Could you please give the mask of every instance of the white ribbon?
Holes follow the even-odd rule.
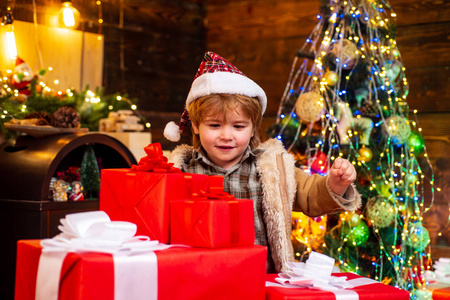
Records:
[[[111,221],[108,215],[102,211],[94,211],[66,215],[65,219],[60,220],[62,225],[58,227],[62,233],[51,239],[41,240],[42,252],[39,262],[36,289],[36,300],[57,300],[61,269],[66,254],[70,252],[94,252],[109,253],[113,255],[115,272],[114,276],[115,300],[140,299],[145,295],[145,299],[157,299],[157,265],[156,256],[153,251],[168,249],[169,245],[161,244],[157,241],[151,241],[147,236],[134,236],[137,229],[135,224],[127,222]],[[134,297],[129,297],[131,292]]]
[[[450,258],[446,258],[442,257],[437,260],[434,263],[433,268],[434,266],[434,271],[430,271],[430,270],[425,271],[425,278],[430,282],[442,283],[446,284],[450,284]]]
[[[338,297],[343,297],[347,299],[353,299],[356,293],[356,299],[358,298],[357,293],[353,291],[345,290],[343,289],[349,289],[366,284],[377,283],[375,280],[366,278],[360,278],[349,280],[344,276],[332,276],[335,260],[332,258],[323,254],[315,252],[311,252],[309,257],[305,263],[301,262],[292,262],[288,263],[289,270],[285,273],[280,273],[275,280],[282,286],[299,288],[297,287],[316,288],[323,290],[332,291]]]

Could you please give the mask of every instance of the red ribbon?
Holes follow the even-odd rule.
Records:
[[[223,181],[223,177],[218,175],[213,175],[208,177],[208,191],[206,192],[202,190],[199,191],[199,193],[193,193],[191,197],[195,200],[224,200],[228,201],[236,199],[233,196],[226,192],[224,192]]]
[[[163,154],[162,148],[160,143],[153,143],[144,148],[145,153],[146,151],[147,156],[142,157],[139,161],[137,165],[132,165],[132,170],[137,171],[146,171],[158,173],[172,173],[181,172],[181,170],[177,168],[173,167],[174,163],[168,163],[168,159]]]

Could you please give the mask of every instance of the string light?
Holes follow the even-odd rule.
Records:
[[[62,7],[58,15],[60,24],[67,28],[74,29],[78,27],[80,19],[80,14],[78,10],[73,6],[71,1],[69,0],[62,0]]]
[[[12,11],[11,7],[8,7],[3,21],[6,31],[6,40],[7,50],[9,57],[11,60],[15,60],[17,57],[17,49],[14,30],[13,21]]]

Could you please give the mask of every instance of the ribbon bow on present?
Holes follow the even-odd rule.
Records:
[[[200,190],[199,193],[193,193],[192,196],[193,200],[224,200],[228,201],[233,200],[236,198],[230,194],[226,192],[224,192],[223,181],[223,177],[219,175],[211,175],[213,176],[208,176],[208,191],[206,191]]]
[[[350,289],[359,286],[370,284],[377,283],[375,280],[363,277],[351,280],[347,280],[347,276],[332,276],[335,260],[327,255],[315,252],[311,252],[309,257],[305,263],[301,262],[289,262],[288,264],[289,270],[285,273],[278,273],[279,277],[274,280],[287,287],[303,287],[316,288],[331,291],[337,291],[345,289]]]
[[[177,168],[173,167],[174,163],[168,163],[168,159],[164,155],[160,143],[153,143],[143,148],[147,155],[143,157],[139,160],[138,165],[132,165],[132,170],[137,171],[149,171],[159,173],[170,173],[181,172],[181,170]]]
[[[120,254],[130,254],[165,249],[169,246],[160,243],[156,240],[151,241],[149,237],[145,236],[135,236],[138,227],[133,223],[121,221],[111,221],[108,215],[103,211],[90,211],[92,212],[75,213],[66,215],[66,217],[60,220],[61,224],[57,227],[62,233],[51,239],[43,239],[40,244],[43,248],[42,252],[52,252],[56,251],[67,252],[84,252],[89,251],[96,252]]]
[[[135,236],[137,226],[131,222],[111,221],[108,215],[102,211],[93,211],[65,215],[65,219],[61,219],[61,224],[58,228],[63,232],[51,239],[45,239],[41,241],[42,251],[39,262],[36,286],[36,300],[57,300],[62,267],[66,256],[70,252],[97,252],[112,255],[114,263],[114,300],[136,299],[157,300],[157,259],[154,251],[167,249],[171,245],[161,244],[157,241],[151,241],[147,236]],[[145,281],[147,284],[138,284]]]

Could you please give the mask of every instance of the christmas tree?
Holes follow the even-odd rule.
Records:
[[[80,169],[80,176],[81,182],[84,188],[84,192],[87,198],[98,198],[98,194],[100,190],[100,172],[98,166],[97,161],[93,147],[89,144],[86,149],[86,151],[83,157]]]
[[[414,111],[410,110],[407,103],[408,85],[402,60],[396,42],[395,14],[387,1],[355,0],[337,0],[324,3],[318,16],[318,23],[304,44],[296,53],[285,90],[281,99],[276,122],[269,130],[271,136],[280,139],[288,150],[295,155],[299,167],[307,172],[326,175],[329,167],[337,157],[344,157],[354,164],[359,174],[355,184],[362,197],[362,208],[354,213],[344,213],[318,218],[310,218],[298,213],[293,214],[294,223],[293,242],[299,259],[311,251],[318,251],[334,257],[341,270],[354,272],[410,291],[412,299],[426,290],[425,270],[431,266],[429,248],[429,233],[422,223],[423,215],[430,207],[434,192],[434,178],[419,125]]]

